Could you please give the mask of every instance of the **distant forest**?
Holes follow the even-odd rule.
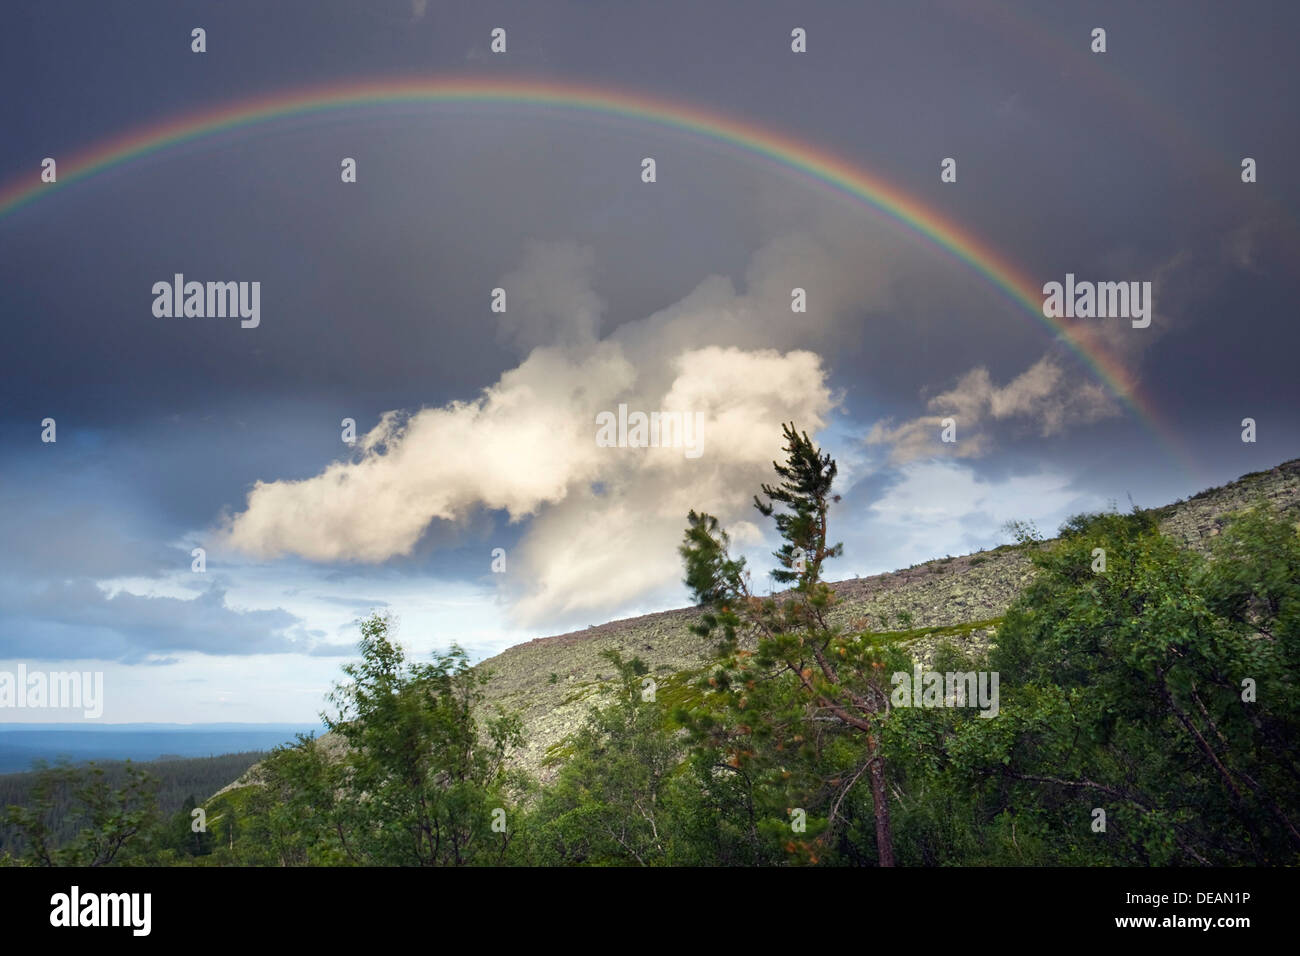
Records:
[[[191,799],[200,803],[240,776],[251,766],[267,755],[261,751],[250,751],[209,757],[164,759],[149,762],[101,761],[79,765],[82,772],[91,767],[103,770],[102,782],[116,791],[129,781],[128,767],[145,771],[157,781],[157,812],[167,816],[175,815]],[[7,852],[18,858],[29,849],[3,811],[10,806],[33,809],[35,790],[41,778],[40,773],[12,773],[0,775],[0,858]],[[70,811],[74,804],[71,787],[57,787],[47,819],[52,844],[65,844],[75,837],[82,823],[80,815]]]

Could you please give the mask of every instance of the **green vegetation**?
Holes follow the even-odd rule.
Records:
[[[1290,744],[1300,726],[1296,701],[1297,615],[1300,605],[1300,542],[1292,523],[1261,508],[1238,518],[1206,559],[1160,535],[1151,514],[1080,516],[1067,523],[1055,545],[1034,555],[1038,574],[1007,615],[988,665],[1002,675],[1001,714],[987,722],[960,710],[911,710],[891,724],[888,750],[895,755],[910,788],[927,794],[931,807],[916,805],[909,813],[923,830],[911,845],[915,863],[989,862],[1068,865],[1293,864],[1300,858],[1300,839],[1295,828],[1300,802],[1300,765]],[[1094,571],[1099,547],[1107,553],[1106,571]]]
[[[327,727],[347,745],[344,754],[332,760],[313,738],[274,752],[261,769],[265,784],[250,796],[245,827],[272,858],[256,862],[379,865],[437,865],[496,864],[504,861],[518,824],[513,808],[525,782],[507,770],[506,756],[521,742],[518,719],[500,713],[480,722],[474,715],[489,674],[471,668],[464,652],[456,646],[427,664],[411,664],[389,636],[390,620],[376,615],[362,622],[361,661],[343,668],[349,680],[338,685],[330,699],[339,708],[334,716],[324,715]]]
[[[0,775],[0,857],[36,862],[31,841],[24,834],[39,835],[47,846],[66,848],[85,830],[90,806],[81,795],[89,791],[90,803],[103,807],[113,793],[128,788],[128,795],[147,804],[154,829],[146,828],[130,836],[112,862],[135,859],[136,851],[147,845],[155,856],[166,846],[174,847],[178,860],[186,850],[176,838],[178,815],[203,797],[222,788],[264,756],[262,752],[246,752],[213,757],[169,759],[140,763],[125,761],[105,761],[79,766],[38,764],[35,772]],[[145,785],[128,786],[138,778],[145,778]],[[185,832],[189,833],[189,813],[185,812]]]
[[[612,704],[593,710],[589,720],[569,744],[569,756],[553,783],[543,791],[528,820],[531,849],[527,862],[542,864],[605,864],[678,862],[675,843],[682,828],[679,814],[684,802],[677,779],[684,747],[667,726],[664,708],[646,693],[655,683],[644,679],[650,670],[638,657],[627,661],[612,650],[605,656],[615,668],[617,688]]]

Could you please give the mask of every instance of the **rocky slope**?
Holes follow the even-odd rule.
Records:
[[[688,675],[707,666],[712,644],[689,631],[699,612],[689,607],[632,618],[519,644],[479,664],[494,674],[487,687],[488,702],[522,714],[528,745],[515,759],[524,767],[544,780],[554,773],[553,753],[582,722],[590,706],[599,700],[604,682],[613,676],[613,669],[600,653],[614,648],[626,657],[640,656],[664,689],[683,685]],[[931,561],[905,570],[839,582],[833,620],[847,630],[908,631],[914,635],[914,650],[923,661],[939,638],[984,647],[995,637],[997,623],[1032,572],[1027,556],[1018,547],[1006,546],[995,550]],[[1261,501],[1300,515],[1300,458],[1155,510],[1165,531],[1200,549],[1218,534],[1230,515]],[[254,770],[236,786],[256,780]]]
[[[523,715],[528,743],[519,761],[531,771],[549,777],[546,755],[580,725],[603,680],[611,677],[614,669],[599,655],[606,649],[616,649],[626,657],[639,656],[659,678],[706,667],[711,643],[689,631],[699,612],[688,608],[631,618],[518,645],[480,664],[493,672],[488,699]],[[991,551],[928,562],[905,570],[835,583],[838,602],[832,618],[848,630],[918,630],[918,657],[926,658],[930,634],[944,628],[944,638],[984,645],[995,635],[996,623],[1032,573],[1028,557],[1017,547],[1004,547]],[[1262,500],[1290,510],[1300,509],[1300,463],[1300,458],[1156,510],[1164,530],[1195,547],[1204,546],[1223,526],[1229,515]]]

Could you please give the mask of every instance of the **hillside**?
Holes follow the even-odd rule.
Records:
[[[693,608],[682,608],[613,622],[517,645],[479,664],[494,674],[487,688],[488,702],[522,714],[527,746],[516,758],[522,767],[546,780],[555,771],[549,757],[579,725],[614,669],[600,654],[609,648],[644,661],[658,682],[660,695],[680,693],[692,675],[708,664],[711,644],[688,630],[699,613]],[[995,635],[998,622],[1032,571],[1021,547],[1010,545],[961,557],[937,559],[903,570],[835,583],[838,601],[831,618],[846,629],[903,632],[922,661],[939,639],[985,647]],[[1300,512],[1300,458],[1263,472],[1246,475],[1227,485],[1201,492],[1190,499],[1154,509],[1165,532],[1199,548],[1216,536],[1230,515],[1263,500],[1289,512]],[[226,790],[255,781],[255,768]]]

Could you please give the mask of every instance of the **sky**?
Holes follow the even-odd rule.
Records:
[[[1300,12],[1292,3],[724,2],[451,4],[420,0],[9,3],[0,15],[0,240],[0,670],[102,672],[102,722],[313,721],[356,646],[358,620],[374,610],[394,615],[399,640],[417,660],[456,641],[477,661],[523,640],[689,603],[676,550],[690,508],[716,513],[762,580],[775,541],[751,500],[781,454],[781,422],[810,431],[841,466],[831,536],[845,544],[833,580],[1004,544],[1008,520],[1032,520],[1048,534],[1076,512],[1162,504],[1300,455],[1296,357],[1300,187],[1285,165],[1300,149],[1293,48]],[[520,95],[488,101],[358,102],[212,130],[78,177],[78,158],[145,129],[311,88],[345,90],[393,82],[501,82]],[[942,225],[937,237],[772,156],[714,134],[739,125],[836,164]],[[1077,280],[1150,283],[1150,323],[1122,316],[1044,320],[1043,285]],[[259,283],[259,318],[159,314],[154,285],[184,281]],[[605,447],[596,422],[620,410],[678,412],[700,425],[695,447]],[[558,85],[707,119],[694,128],[528,96]],[[1020,302],[943,242],[959,233],[1023,278],[1033,302]],[[3,722],[78,720],[77,710],[0,709]],[[1102,375],[1076,346],[1104,357]]]

